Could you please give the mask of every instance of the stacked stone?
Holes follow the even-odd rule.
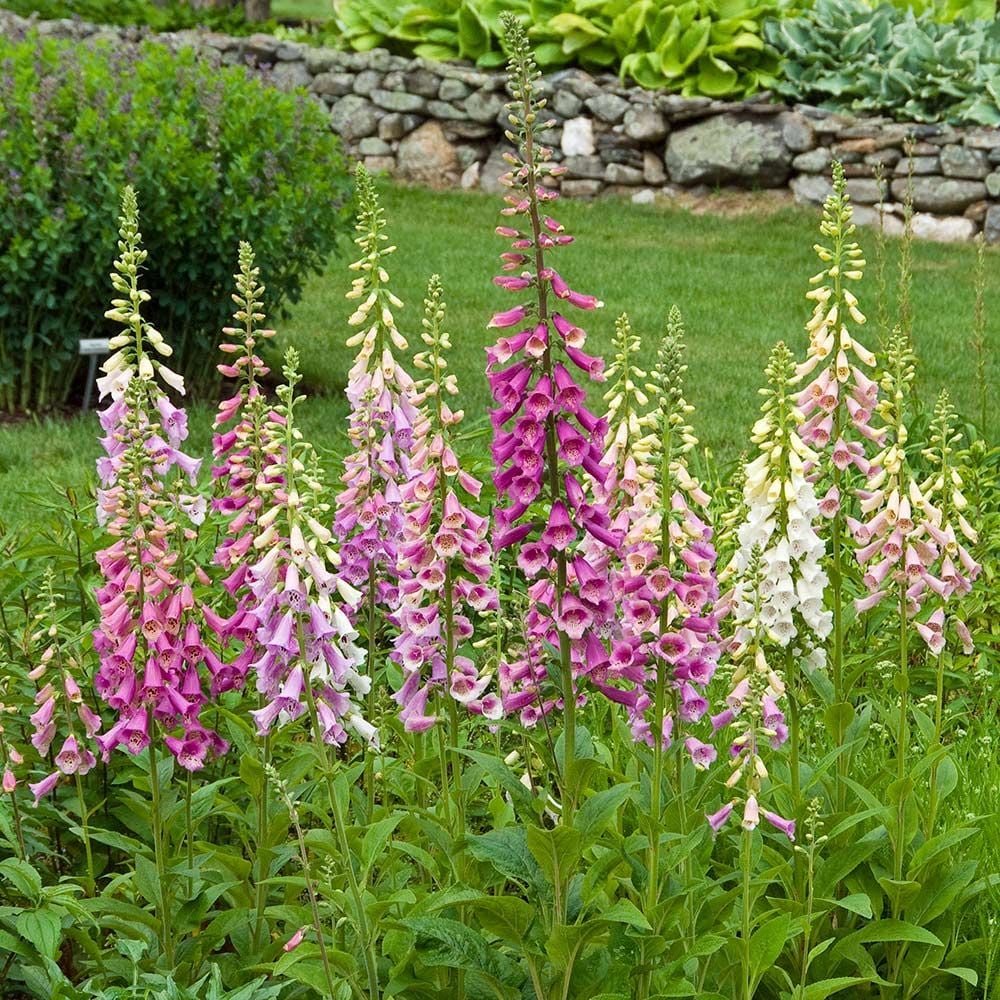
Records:
[[[1000,129],[900,123],[884,117],[857,118],[816,108],[775,104],[766,92],[746,101],[722,102],[624,87],[618,78],[568,68],[545,77],[554,125],[544,139],[567,169],[561,180],[562,193],[570,197],[626,196],[639,203],[708,193],[719,188],[772,189],[801,202],[820,204],[830,190],[831,163],[836,158],[844,163],[858,222],[877,223],[880,203],[887,232],[900,233],[906,187],[912,183],[915,235],[933,240],[963,240],[984,229],[988,241],[1000,243]],[[135,28],[106,28],[75,20],[29,21],[0,9],[0,34],[18,36],[32,25],[45,35],[79,40],[97,38],[130,44],[148,36],[172,47],[193,46],[220,64],[253,66],[266,82],[288,89],[300,88],[328,110],[331,129],[341,136],[348,151],[372,170],[429,186],[498,189],[497,177],[506,170],[504,72],[395,56],[384,50],[355,53],[288,42],[266,35],[231,37],[201,30],[149,36]],[[912,181],[905,149],[912,147]],[[880,166],[884,181],[874,178]]]

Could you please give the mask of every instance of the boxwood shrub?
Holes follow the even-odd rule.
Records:
[[[342,231],[349,181],[345,160],[322,107],[303,93],[285,93],[265,84],[245,67],[217,67],[188,49],[175,53],[161,45],[66,45],[32,35],[20,41],[0,40],[0,271],[0,409],[31,410],[63,403],[79,385],[78,340],[108,333],[102,321],[115,240],[114,221],[120,189],[130,183],[138,189],[152,268],[143,283],[153,295],[149,316],[177,348],[176,365],[196,383],[211,371],[219,329],[232,309],[226,304],[239,240],[252,236],[273,308],[297,300],[306,274],[323,266]]]

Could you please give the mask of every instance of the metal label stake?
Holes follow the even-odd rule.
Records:
[[[99,357],[110,354],[109,338],[92,338],[90,339],[80,339],[79,344],[79,356],[88,356],[88,370],[82,407],[83,412],[89,411],[93,387],[96,379],[97,363]]]

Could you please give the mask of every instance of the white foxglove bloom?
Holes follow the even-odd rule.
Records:
[[[802,461],[815,461],[815,456],[796,431],[804,420],[788,389],[795,376],[791,355],[783,343],[773,350],[767,371],[770,385],[760,418],[754,426],[752,439],[761,453],[745,467],[744,499],[746,507],[745,519],[737,530],[738,548],[725,572],[734,578],[734,614],[738,626],[757,618],[772,640],[784,647],[796,638],[805,649],[814,649],[832,630],[832,614],[823,607],[823,598],[828,581],[822,563],[826,548],[816,529],[822,513],[812,485],[804,476]],[[760,577],[751,591],[747,576],[756,552],[759,556]]]

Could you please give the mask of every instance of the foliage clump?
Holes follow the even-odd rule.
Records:
[[[298,298],[306,274],[323,266],[341,231],[347,176],[338,144],[321,109],[303,96],[283,93],[265,84],[245,68],[217,68],[188,50],[175,53],[155,44],[123,48],[66,46],[32,35],[22,41],[0,40],[0,290],[0,409],[23,410],[58,405],[72,392],[78,338],[108,336],[103,304],[119,193],[128,183],[138,190],[150,239],[146,284],[154,294],[148,317],[175,345],[174,365],[195,382],[209,371],[216,332],[225,320],[233,254],[241,238],[252,232],[274,309]]]

